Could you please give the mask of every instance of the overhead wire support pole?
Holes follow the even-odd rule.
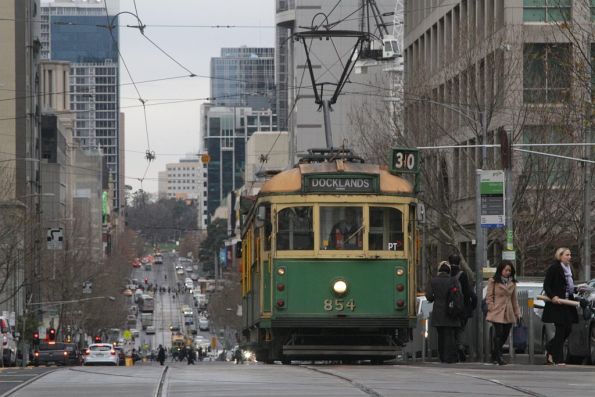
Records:
[[[585,141],[586,145],[584,150],[585,154],[584,175],[584,210],[583,253],[584,275],[583,279],[587,280],[591,280],[591,266],[592,262],[591,243],[591,223],[592,201],[592,166],[589,162],[592,157],[592,148],[590,144],[592,143],[592,88],[591,77],[593,72],[592,63],[592,34],[590,29],[589,31],[585,45],[587,72],[588,79],[587,90],[587,100],[585,112],[586,114]]]

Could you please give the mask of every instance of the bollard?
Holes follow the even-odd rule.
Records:
[[[529,364],[534,364],[534,347],[535,343],[533,331],[533,327],[534,299],[529,297],[528,302],[527,324],[528,330],[528,346],[529,360]]]
[[[128,367],[133,366],[133,358],[128,356],[126,356],[125,359],[125,366]]]
[[[421,357],[422,363],[426,363],[426,340],[429,334],[427,329],[428,325],[428,321],[429,320],[426,319],[422,320],[424,325],[424,329],[422,333],[422,355]]]

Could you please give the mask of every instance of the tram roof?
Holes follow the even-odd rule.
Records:
[[[341,160],[337,160],[333,162],[309,163],[299,164],[294,168],[281,172],[265,182],[259,193],[297,193],[302,191],[303,176],[311,174],[358,174],[379,175],[380,185],[380,190],[382,193],[403,194],[409,194],[413,193],[413,187],[411,183],[405,179],[391,174],[386,170],[377,165],[360,163],[346,162]]]

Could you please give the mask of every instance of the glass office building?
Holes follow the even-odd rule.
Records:
[[[201,132],[204,142],[203,146],[209,154],[207,190],[207,212],[212,215],[228,193],[241,187],[244,183],[246,143],[255,131],[277,131],[276,117],[271,109],[257,110],[246,107],[221,107],[210,104],[203,104],[201,108]]]
[[[276,102],[275,98],[274,71],[274,48],[245,47],[237,48],[222,48],[220,57],[211,58],[211,96],[214,97],[213,103],[218,106],[239,106],[250,107],[254,109],[271,109],[275,112]]]
[[[120,147],[119,136],[120,129],[119,76],[119,67],[118,44],[119,38],[118,19],[107,15],[103,2],[90,3],[78,1],[58,1],[42,6],[41,38],[42,42],[42,58],[71,62],[70,87],[70,109],[77,115],[73,132],[73,141],[79,144],[82,149],[100,149],[106,158],[110,176],[114,184],[113,207],[118,212],[124,183],[120,178],[120,162],[123,156],[119,156]],[[110,31],[107,27],[110,22],[115,27]]]

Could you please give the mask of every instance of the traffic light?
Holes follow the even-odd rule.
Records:
[[[56,330],[54,328],[50,328],[48,332],[48,340],[51,342],[55,342],[56,336]]]
[[[36,348],[38,346],[40,342],[39,337],[39,333],[40,332],[36,331],[33,333],[32,342],[33,340],[33,344]]]
[[[101,336],[97,335],[94,338],[94,342],[97,343],[101,343]]]

